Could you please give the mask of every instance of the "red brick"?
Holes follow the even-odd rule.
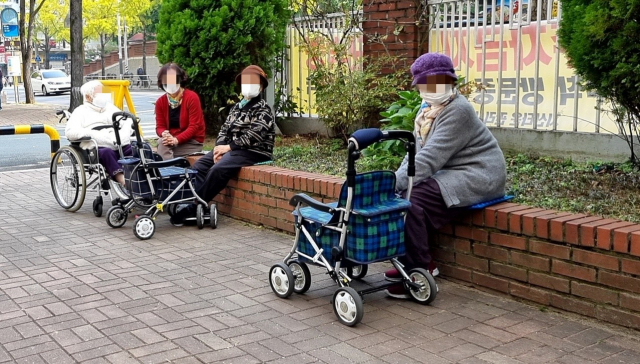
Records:
[[[598,221],[602,221],[601,217],[590,216],[580,219],[570,221],[565,224],[565,237],[564,241],[573,244],[579,244],[580,240],[580,228],[582,224],[590,223]]]
[[[562,216],[564,217],[555,218],[550,221],[550,239],[555,241],[562,242],[564,241],[564,224],[568,221],[577,220],[585,217],[585,214],[571,214],[573,215]]]
[[[580,249],[573,249],[573,255],[572,260],[576,262],[616,271],[619,271],[619,259],[613,256],[599,253],[591,252]]]
[[[559,308],[566,311],[577,313],[588,316],[592,317],[596,316],[595,304],[584,300],[580,299],[571,298],[567,296],[556,294],[551,295],[550,305],[553,307]]]
[[[620,307],[640,312],[640,295],[633,294],[627,293],[622,292],[621,294],[620,292]]]
[[[526,214],[522,216],[522,234],[531,236],[535,236],[535,218],[556,213],[555,211],[549,210],[543,210],[539,212]]]
[[[509,231],[509,225],[510,213],[512,212],[529,210],[531,207],[524,205],[520,205],[507,208],[501,209],[497,211],[496,227],[501,230]]]
[[[484,210],[476,210],[471,214],[472,218],[472,221],[473,225],[480,226],[480,227],[484,226]]]
[[[415,3],[412,1],[398,1],[396,4],[397,9],[404,9],[415,8]]]
[[[548,239],[550,234],[550,220],[557,219],[566,216],[573,215],[570,213],[554,213],[556,214],[546,215],[536,217],[535,222],[536,236],[544,239]]]
[[[636,329],[640,329],[640,315],[605,306],[598,306],[596,309],[596,318],[600,320],[623,326]]]
[[[276,207],[277,205],[277,201],[281,201],[267,196],[263,195],[261,196],[259,196],[260,203],[271,207]],[[291,209],[293,209],[292,205],[288,207]]]
[[[494,262],[490,262],[490,268],[489,272],[492,274],[521,281],[523,282],[527,282],[527,271],[524,269],[511,266]]]
[[[561,245],[554,243],[549,243],[537,240],[531,239],[529,242],[529,251],[539,254],[566,260],[570,258],[571,249],[567,246]]]
[[[621,259],[622,267],[622,272],[632,274],[638,276],[640,276],[640,260],[634,259],[623,259],[625,258]]]
[[[558,274],[579,279],[592,282],[596,282],[596,273],[595,269],[579,266],[554,259],[552,262],[552,272]]]
[[[528,208],[528,209],[517,211],[511,212],[509,219],[509,231],[513,233],[520,234],[522,233],[522,220],[524,215],[543,211],[547,211],[539,208]]]
[[[455,254],[454,252],[435,247],[435,248],[432,249],[433,259],[439,262],[446,262],[451,263],[455,262]]]
[[[629,226],[635,224],[628,222],[618,222],[602,226],[598,226],[596,230],[596,246],[601,249],[608,250],[612,250],[612,239],[613,231],[616,229]]]
[[[449,236],[445,235],[441,235],[438,240],[437,243],[440,247],[447,248],[453,250],[454,248],[454,242],[456,238]]]
[[[502,203],[490,206],[484,209],[485,215],[485,226],[487,227],[496,228],[496,212],[501,209],[519,206],[521,206],[517,204],[504,202]]]
[[[467,282],[471,282],[472,280],[471,271],[465,268],[458,267],[445,264],[441,264],[438,266],[441,274],[444,276],[460,280]]]
[[[635,232],[631,234],[630,254],[637,256],[640,256],[640,232]]]
[[[526,299],[540,304],[547,305],[549,304],[551,296],[550,292],[540,289],[531,287],[523,284],[512,282],[509,286],[509,293],[514,296]]]
[[[245,210],[250,211],[255,214],[262,215],[268,215],[269,213],[269,208],[265,206],[263,206],[256,204],[243,200],[239,200],[238,208],[239,207]]]
[[[570,282],[568,279],[551,276],[547,274],[539,273],[529,271],[529,283],[535,285],[551,289],[557,291],[566,293],[570,293]]]
[[[266,186],[257,184],[255,184],[252,186],[252,190],[256,193],[264,195],[267,195],[268,191],[268,189]]]
[[[508,250],[500,248],[491,246],[485,244],[481,244],[473,243],[473,253],[476,255],[494,260],[505,262],[508,262]]]
[[[438,230],[438,232],[443,234],[452,235],[454,234],[454,228],[452,224],[446,224]]]
[[[268,216],[284,221],[288,219],[289,219],[290,215],[292,220],[293,219],[292,214],[290,211],[274,208],[270,208],[268,214]]]
[[[631,233],[640,230],[640,225],[632,225],[627,227],[614,230],[613,235],[613,250],[617,252],[624,253],[628,253],[630,244]]]
[[[485,274],[477,272],[473,272],[472,278],[472,282],[477,285],[495,290],[504,293],[508,293],[509,281],[504,279],[498,278]]]
[[[545,257],[534,256],[527,253],[522,253],[514,251],[510,251],[511,259],[511,263],[517,265],[523,266],[541,271],[550,272],[550,259]]]
[[[624,276],[620,274],[610,273],[606,271],[600,271],[598,277],[598,283],[611,287],[619,289],[636,293],[640,293],[640,279],[627,276]]]
[[[456,254],[456,263],[459,265],[480,271],[484,272],[488,272],[488,260],[480,258],[475,257],[470,255],[460,254]]]
[[[486,230],[474,228],[472,231],[472,240],[487,243],[489,240],[489,234]]]
[[[266,216],[260,216],[259,222],[263,225],[273,228],[277,228],[277,220],[274,218]]]
[[[269,187],[268,190],[268,195],[275,198],[279,199],[283,199],[285,198],[285,194],[284,190],[279,188]]]
[[[278,229],[291,233],[294,233],[295,229],[293,224],[290,222],[278,219],[276,219],[277,230]]]
[[[490,233],[490,240],[491,244],[503,246],[516,249],[526,250],[526,239],[522,237],[513,236],[504,234],[496,233]]]
[[[396,9],[396,3],[394,2],[389,2],[387,3],[380,3],[378,6],[378,11],[381,12],[385,12]]]
[[[580,245],[585,246],[591,247],[595,247],[596,235],[596,231],[598,226],[608,225],[614,223],[619,222],[619,220],[609,219],[602,219],[604,220],[595,221],[591,223],[587,223],[580,226]]]
[[[471,252],[471,242],[468,240],[456,239],[454,242],[454,250],[459,251],[467,253]]]
[[[604,288],[593,285],[585,284],[574,281],[571,281],[571,294],[581,297],[587,298],[594,301],[607,304],[618,305],[618,293],[614,291]]]
[[[464,225],[456,225],[455,224],[454,229],[455,236],[467,239],[472,239],[472,229],[474,229],[470,226]]]

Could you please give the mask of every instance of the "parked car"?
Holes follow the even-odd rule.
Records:
[[[71,78],[64,71],[52,69],[50,70],[39,70],[32,73],[31,77],[31,81],[34,92],[42,92],[43,95],[47,96],[52,93],[59,93],[71,91]]]

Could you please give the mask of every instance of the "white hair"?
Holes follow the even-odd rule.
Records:
[[[84,100],[86,100],[88,95],[89,96],[93,99],[95,95],[95,90],[98,86],[102,87],[102,83],[100,81],[96,80],[92,80],[92,81],[87,82],[83,85],[82,85],[80,90],[83,96]]]

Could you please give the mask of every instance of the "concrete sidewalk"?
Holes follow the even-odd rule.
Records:
[[[359,325],[351,329],[337,322],[329,301],[336,287],[320,269],[312,268],[312,288],[305,294],[279,300],[271,291],[266,277],[269,267],[283,258],[291,243],[292,237],[222,217],[217,230],[171,226],[165,213],[158,217],[156,235],[149,241],[139,241],[132,233],[133,215],[122,229],[110,229],[103,218],[95,218],[91,210],[92,196],[87,196],[83,208],[71,214],[57,205],[50,190],[48,169],[0,173],[0,362],[33,363],[255,363],[262,362],[297,363],[319,362],[398,363],[640,363],[640,346],[635,332],[535,307],[437,278],[441,291],[431,306],[387,298],[382,291],[365,297],[365,316]],[[374,264],[363,284],[380,282],[386,264]]]
[[[56,110],[65,109],[68,107],[58,105],[48,104],[23,104],[3,103],[0,112],[0,126],[12,125],[39,124],[44,124],[54,126],[58,123],[59,117],[55,115]]]

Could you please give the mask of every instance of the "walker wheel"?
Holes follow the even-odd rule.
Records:
[[[334,312],[340,322],[347,326],[353,326],[359,323],[363,317],[364,311],[362,299],[358,293],[352,287],[341,287],[335,291],[332,299]]]
[[[212,229],[216,229],[218,224],[218,216],[217,207],[215,203],[210,206],[210,227],[211,225]]]
[[[438,290],[438,288],[434,278],[427,270],[420,268],[416,268],[409,271],[409,276],[412,282],[416,283],[421,286],[419,290],[415,290],[409,286],[407,289],[413,298],[417,302],[425,305],[431,303],[436,297]]]
[[[299,294],[303,294],[310,288],[311,282],[311,274],[309,269],[306,263],[293,260],[288,262],[288,266],[291,270],[295,281],[294,286],[294,292]]]
[[[204,219],[205,219],[204,215],[203,206],[200,204],[197,205],[197,210],[196,217],[197,225],[198,229],[203,229],[204,225]]]
[[[155,223],[153,219],[148,215],[141,215],[135,219],[133,228],[134,234],[138,239],[145,240],[150,239],[153,235],[155,231]]]
[[[368,265],[364,264],[365,265],[359,265],[351,266],[347,267],[347,275],[351,278],[356,280],[360,280],[365,277],[368,272]]]
[[[110,208],[107,213],[106,220],[108,225],[113,228],[118,228],[123,227],[127,220],[128,214],[123,207],[117,205]]]
[[[94,199],[93,204],[93,212],[96,217],[101,217],[103,212],[103,201],[102,196],[98,196]]]
[[[279,263],[273,266],[272,266],[269,272],[269,282],[272,289],[275,294],[280,298],[286,298],[290,296],[293,292],[295,287],[295,279],[291,270],[288,266],[283,263]]]

